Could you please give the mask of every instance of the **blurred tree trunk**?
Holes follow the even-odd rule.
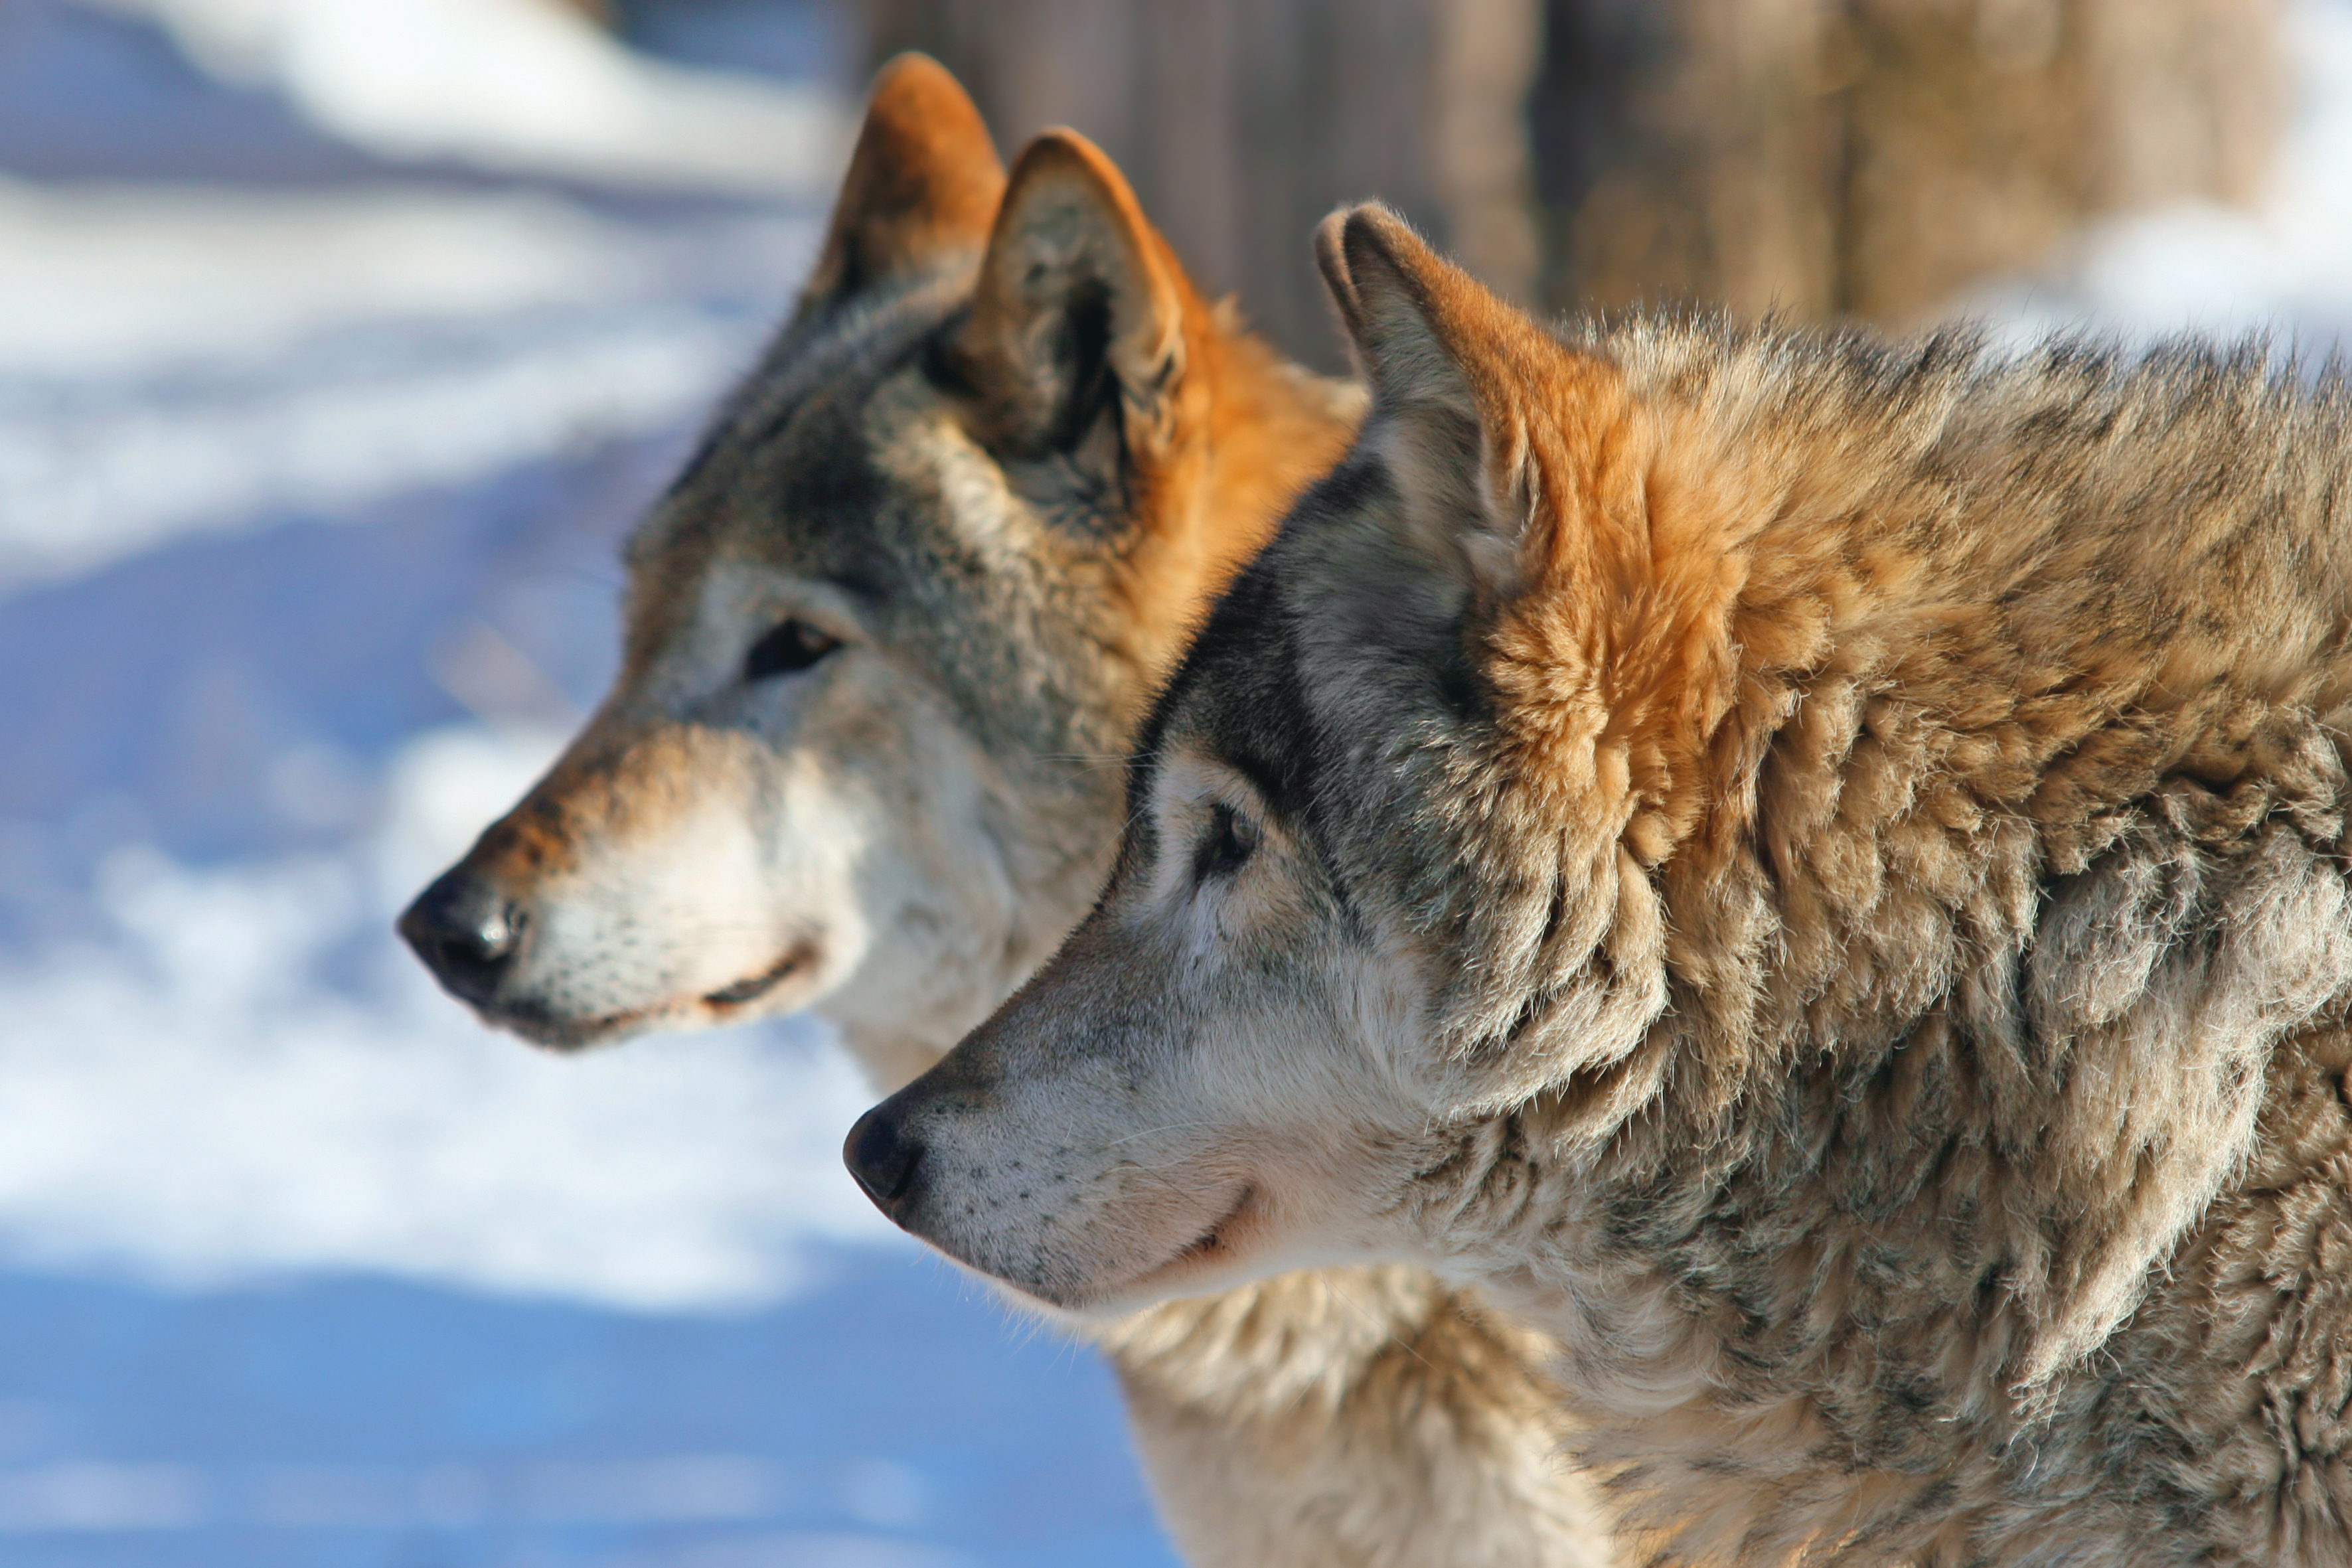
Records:
[[[2242,203],[2254,194],[2274,143],[2283,84],[2273,0],[1549,0],[1545,64],[1529,114],[1544,213],[1547,297],[1560,304],[1621,305],[1647,298],[1906,324],[1931,312],[1975,278],[2042,261],[2088,216],[2189,197]]]
[[[1977,277],[2038,262],[2088,216],[2172,198],[2245,199],[2261,175],[2274,137],[2281,74],[2273,56],[2278,0],[861,0],[875,58],[915,47],[936,54],[970,85],[1009,153],[1045,124],[1073,124],[1114,156],[1205,289],[1241,292],[1251,315],[1292,353],[1329,367],[1340,359],[1306,245],[1314,222],[1339,202],[1377,195],[1397,206],[1508,298],[1570,307],[1665,300],[1906,323]]]
[[[915,47],[939,57],[972,89],[1008,157],[1040,128],[1066,123],[1096,140],[1129,176],[1147,209],[1208,294],[1240,293],[1247,313],[1291,354],[1330,369],[1345,361],[1308,249],[1313,226],[1339,202],[1378,196],[1390,201],[1514,298],[1531,299],[1539,273],[1524,107],[1541,58],[1541,0],[864,0],[874,58]]]

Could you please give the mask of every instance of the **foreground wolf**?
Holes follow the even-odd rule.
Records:
[[[969,100],[938,66],[912,56],[884,71],[819,264],[793,321],[631,548],[626,663],[614,693],[551,773],[403,919],[403,931],[447,986],[492,1022],[561,1047],[813,1006],[834,1019],[879,1083],[903,1084],[1002,1000],[1086,911],[1118,839],[1122,759],[1150,693],[1212,597],[1307,481],[1338,458],[1362,405],[1360,391],[1304,375],[1200,300],[1110,164],[1076,135],[1046,134],[1005,178]],[[1601,1560],[1588,1506],[1560,1467],[1557,1404],[1530,1373],[1534,1339],[1477,1319],[1424,1274],[1373,1268],[1306,1277],[1104,1327],[1164,1514],[1195,1562],[1225,1564],[1571,1563]]]
[[[851,1166],[895,1218],[952,1254],[1064,1309],[1103,1314],[1306,1263],[1407,1259],[1471,1279],[1555,1335],[1580,1440],[1665,1563],[2352,1563],[2352,912],[2345,880],[2352,657],[2352,447],[2343,392],[2193,346],[2132,362],[2074,343],[2004,358],[1963,337],[1909,344],[1644,321],[1550,336],[1497,302],[1377,208],[1327,226],[1318,247],[1375,387],[1362,437],[1223,599],[1144,731],[1124,843],[1104,900],[1039,976],[944,1062],[852,1131]]]

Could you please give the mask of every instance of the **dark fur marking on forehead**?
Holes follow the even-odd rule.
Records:
[[[933,277],[852,301],[812,319],[799,316],[788,321],[714,414],[700,442],[665,493],[665,498],[626,548],[632,562],[661,548],[680,527],[705,492],[726,489],[730,479],[719,471],[774,444],[814,397],[848,386],[869,391],[960,321],[970,296],[971,279]]]
[[[1295,505],[1272,545],[1242,572],[1214,605],[1183,660],[1156,701],[1138,738],[1129,777],[1129,804],[1138,807],[1147,798],[1170,725],[1179,709],[1205,709],[1201,727],[1222,759],[1253,782],[1276,814],[1302,823],[1314,807],[1316,722],[1303,686],[1293,612],[1283,601],[1284,558],[1320,525],[1392,494],[1391,481],[1379,460],[1356,452],[1318,480]],[[1202,692],[1214,692],[1213,707],[1203,703]]]
[[[1321,873],[1321,887],[1347,931],[1361,935],[1362,915],[1338,867],[1320,843],[1320,757],[1325,750],[1304,689],[1292,616],[1281,601],[1279,578],[1262,557],[1240,575],[1215,605],[1175,677],[1163,691],[1139,735],[1129,773],[1129,830],[1122,838],[1115,882],[1142,858],[1160,852],[1153,816],[1144,809],[1171,728],[1181,712],[1188,732],[1197,733],[1213,757],[1250,781],[1271,816],[1293,835]]]
[[[1295,647],[1276,578],[1260,563],[1243,572],[1214,607],[1188,656],[1143,728],[1130,777],[1131,800],[1139,804],[1148,791],[1170,726],[1179,710],[1185,710],[1219,759],[1250,780],[1276,816],[1302,825],[1312,812],[1314,721],[1299,682]]]
[[[1373,533],[1318,540],[1318,532],[1349,528],[1370,515],[1408,504],[1381,449],[1360,446],[1301,500],[1269,555],[1295,561],[1299,554],[1344,550],[1352,563],[1347,591],[1326,604],[1318,622],[1325,635],[1359,639],[1367,657],[1379,657],[1397,680],[1395,714],[1421,713],[1429,706],[1451,721],[1476,722],[1491,716],[1492,693],[1477,668],[1470,603],[1446,585],[1452,573],[1431,570],[1435,562],[1403,542],[1393,528],[1383,525]]]
[[[1351,452],[1319,479],[1297,500],[1282,531],[1293,536],[1309,530],[1325,521],[1345,516],[1378,500],[1393,495],[1393,485],[1384,464],[1376,456],[1360,448]]]

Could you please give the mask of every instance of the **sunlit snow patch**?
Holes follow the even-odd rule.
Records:
[[[846,154],[846,107],[830,89],[666,65],[636,56],[553,0],[95,0],[114,9],[149,15],[168,26],[197,63],[226,79],[278,89],[317,127],[385,156],[406,158],[452,157],[501,171],[749,194],[817,196],[830,185]]]
[[[389,943],[390,893],[504,805],[544,759],[545,748],[460,731],[418,740],[393,772],[391,818],[378,842],[355,853],[195,872],[147,849],[121,852],[106,867],[100,895],[121,934],[113,944],[38,954],[0,975],[0,1252],[21,1263],[124,1270],[173,1283],[214,1284],[308,1268],[368,1270],[478,1289],[550,1295],[639,1309],[732,1309],[783,1299],[809,1281],[810,1247],[887,1236],[841,1172],[833,1150],[870,1094],[814,1026],[655,1042],[567,1059],[541,1054],[475,1026]],[[321,978],[321,960],[355,937],[371,955],[356,995]]]
[[[387,185],[325,192],[283,192],[221,185],[109,184],[47,185],[0,178],[0,366],[10,375],[97,379],[220,363],[266,363],[330,330],[369,319],[424,322],[611,305],[662,293],[661,253],[646,236],[547,194]]]
[[[37,190],[0,181],[0,592],[91,571],[187,533],[263,528],[296,517],[332,520],[382,497],[479,479],[565,448],[688,423],[756,351],[764,330],[760,315],[697,296],[698,280],[731,299],[784,300],[807,252],[809,219],[716,218],[692,231],[691,253],[547,195],[386,190],[327,197],[182,188]]]

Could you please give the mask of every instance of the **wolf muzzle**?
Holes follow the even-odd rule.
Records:
[[[444,988],[461,1000],[478,1008],[492,1005],[502,979],[521,949],[529,914],[492,880],[460,864],[432,882],[399,918],[396,929]]]
[[[862,1190],[888,1218],[904,1226],[924,1152],[923,1143],[906,1128],[899,1096],[895,1096],[866,1112],[851,1129],[843,1146],[844,1162]]]

